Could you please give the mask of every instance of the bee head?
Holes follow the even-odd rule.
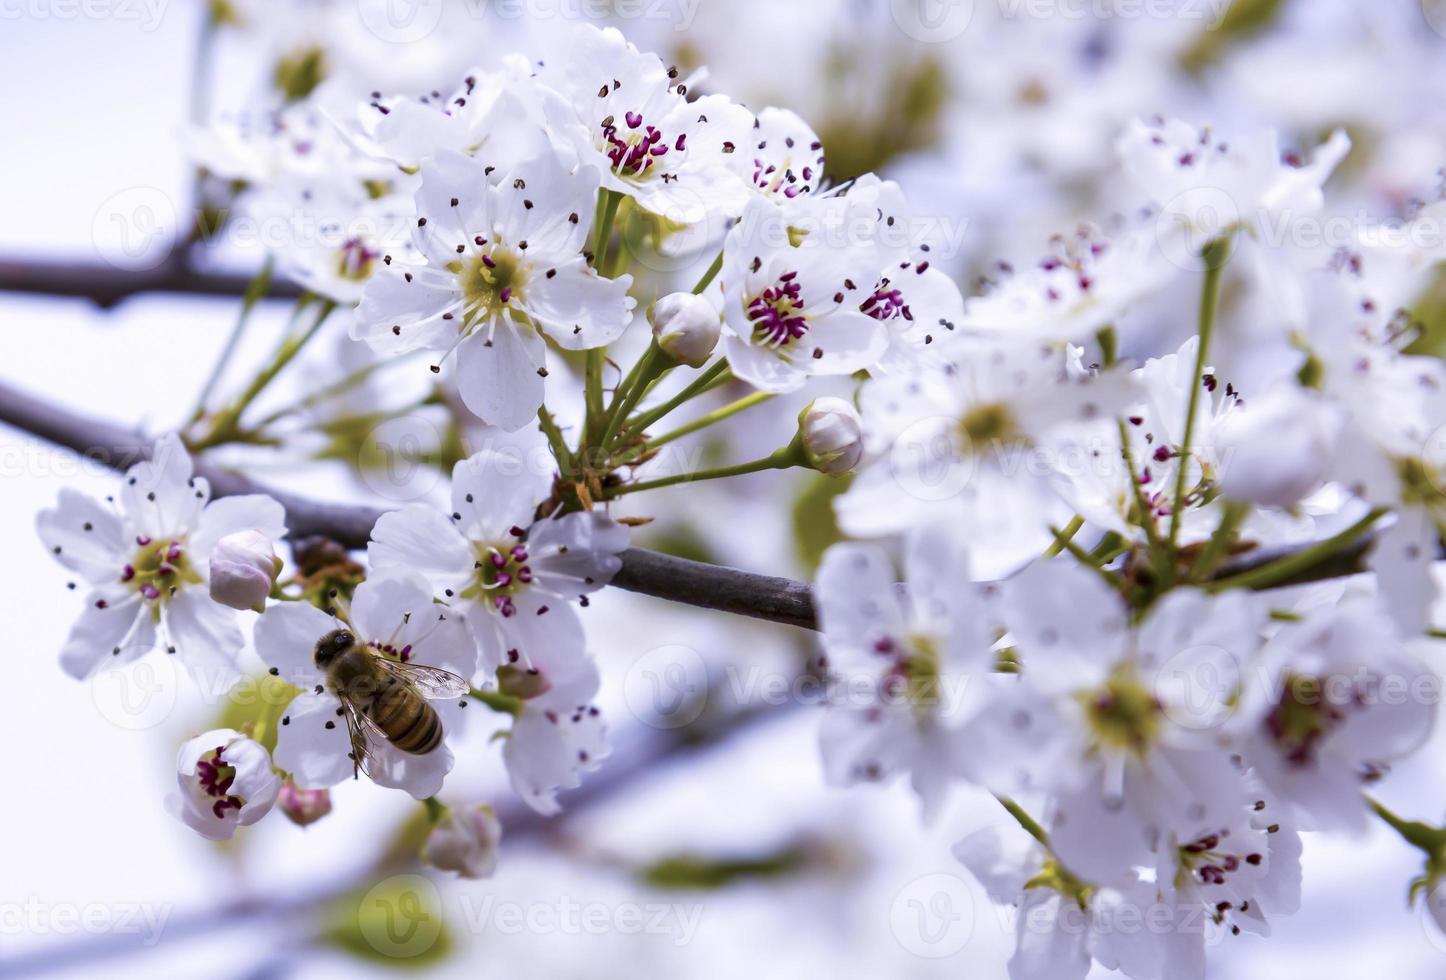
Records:
[[[336,660],[356,643],[355,637],[350,631],[343,629],[338,629],[327,634],[318,641],[315,648],[314,661],[317,667],[323,670],[328,669]]]

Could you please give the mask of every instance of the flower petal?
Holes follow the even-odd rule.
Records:
[[[276,766],[291,773],[297,786],[304,789],[321,789],[336,785],[354,774],[349,735],[339,700],[329,693],[303,693],[291,702],[282,715],[274,757]]]

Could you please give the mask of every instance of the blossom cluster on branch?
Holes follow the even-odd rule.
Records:
[[[38,520],[41,540],[85,585],[84,606],[60,657],[75,678],[150,654],[175,656],[201,678],[245,670],[245,618],[264,668],[286,691],[247,730],[211,730],[182,747],[172,809],[202,835],[221,840],[277,809],[303,824],[325,817],[325,790],[359,774],[428,802],[435,824],[426,859],[473,878],[491,873],[503,829],[481,805],[443,806],[454,738],[478,712],[504,716],[501,754],[518,795],[545,815],[608,756],[607,730],[595,701],[606,674],[588,653],[581,608],[617,574],[635,517],[619,518],[617,502],[666,487],[796,467],[851,479],[830,505],[846,540],[827,549],[817,573],[818,672],[832,682],[819,738],[824,771],[836,785],[908,780],[927,819],[965,785],[993,792],[1020,826],[968,836],[955,852],[998,901],[1023,908],[1013,977],[1083,977],[1094,961],[1138,979],[1203,977],[1209,929],[1260,934],[1299,906],[1302,831],[1358,833],[1383,811],[1365,791],[1428,739],[1436,712],[1434,675],[1416,658],[1438,590],[1429,570],[1446,517],[1446,365],[1415,347],[1422,333],[1409,311],[1446,251],[1411,233],[1302,254],[1280,246],[1280,230],[1326,216],[1326,183],[1352,150],[1345,132],[1290,151],[1266,128],[1227,133],[1169,118],[1136,119],[1116,141],[1118,191],[1136,205],[1131,217],[1061,233],[1032,267],[1001,264],[966,298],[901,184],[868,173],[835,180],[822,138],[793,111],[745,106],[608,30],[580,27],[539,60],[516,56],[421,98],[377,91],[347,112],[309,93],[262,117],[192,135],[206,173],[238,187],[237,210],[293,229],[273,259],[304,290],[292,331],[243,392],[203,406],[103,503],[68,490]],[[436,409],[545,448],[544,467],[491,448],[451,459],[449,507],[414,502],[379,519],[364,556],[325,542],[294,543],[290,572],[275,552],[287,532],[284,509],[265,495],[212,500],[192,455],[267,442],[278,419],[301,418],[323,431],[338,401],[370,406],[379,370],[407,372],[425,391],[391,417]],[[789,437],[755,460],[677,467],[670,445],[774,397],[816,390]],[[316,336],[366,345],[299,406],[258,420],[253,401]],[[1371,538],[1367,574],[1281,589]],[[670,431],[661,424],[675,411],[730,383],[747,393]],[[1166,345],[1131,317],[1166,305],[1179,325]],[[1446,866],[1441,836],[1417,835],[1431,889]],[[1284,556],[1221,577],[1231,558],[1285,547]],[[1167,928],[1120,929],[1141,908],[1162,911]],[[1421,207],[1412,226],[1439,225],[1446,204]]]

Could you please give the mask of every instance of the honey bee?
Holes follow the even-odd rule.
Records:
[[[441,718],[428,701],[455,698],[470,691],[468,680],[440,668],[395,662],[361,645],[350,630],[338,629],[321,638],[315,646],[314,664],[325,674],[328,688],[342,703],[350,737],[355,773],[367,772],[375,739],[382,739],[399,750],[414,755],[427,755],[441,744],[444,732]]]

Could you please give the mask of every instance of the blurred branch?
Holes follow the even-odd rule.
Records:
[[[173,257],[154,270],[142,271],[129,270],[102,263],[88,264],[0,259],[0,291],[38,294],[89,299],[102,308],[112,307],[127,299],[146,293],[173,293],[238,298],[244,295],[253,276],[193,271]],[[273,280],[266,295],[271,297],[294,298],[302,291],[292,283]]]
[[[640,549],[629,549],[623,556],[623,568],[611,583],[626,590],[691,605],[806,628],[816,628],[811,589],[807,584],[684,559]],[[0,382],[0,420],[112,469],[122,470],[147,457],[151,441],[138,431],[89,418]],[[196,468],[211,484],[214,497],[267,492],[285,506],[292,536],[322,535],[350,548],[364,548],[382,510],[374,507],[327,503],[268,488],[233,470],[220,468],[199,458]]]

